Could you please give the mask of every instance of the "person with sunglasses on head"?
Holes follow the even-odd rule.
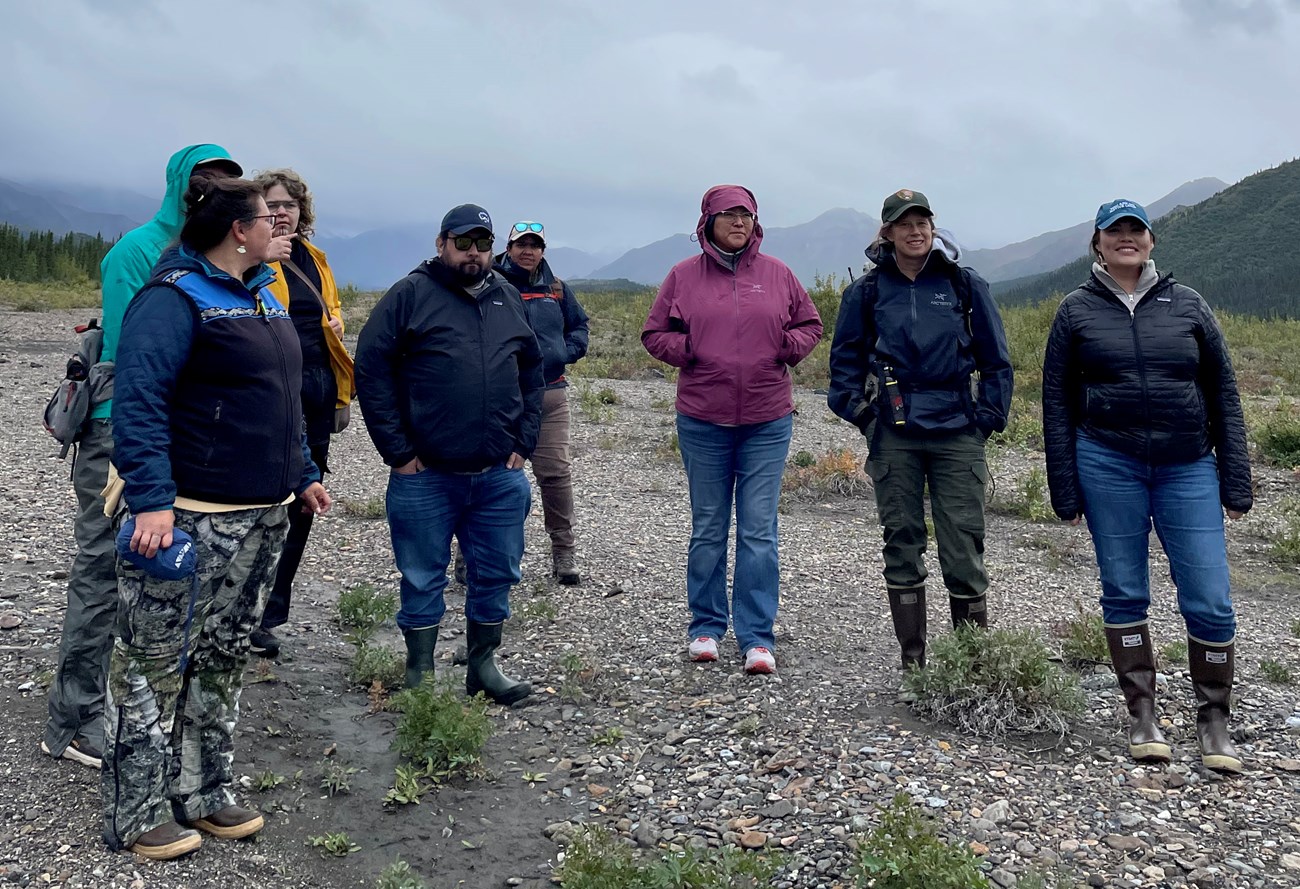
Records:
[[[531,694],[531,686],[502,674],[495,659],[509,611],[509,588],[520,581],[525,521],[531,505],[531,488],[522,466],[537,447],[543,400],[543,358],[518,291],[492,268],[494,238],[491,217],[481,206],[463,203],[445,214],[436,242],[437,254],[391,287],[377,303],[359,336],[355,360],[357,389],[370,437],[391,471],[385,501],[395,561],[401,575],[398,623],[406,642],[406,685],[413,688],[434,671],[434,651],[444,610],[451,539],[456,537],[466,558],[467,693],[484,693],[499,704],[512,705]]]
[[[276,216],[276,236],[294,235],[289,257],[270,265],[276,276],[269,288],[281,304],[287,307],[299,336],[303,368],[301,399],[305,426],[313,461],[323,474],[329,471],[327,464],[331,434],[340,431],[339,416],[346,418],[353,392],[353,363],[342,340],[344,328],[337,287],[324,252],[309,241],[315,220],[313,196],[302,177],[291,169],[273,169],[258,174],[254,181],[264,189],[268,210]],[[259,627],[252,632],[251,641],[253,653],[270,658],[277,657],[281,642],[273,631],[288,620],[293,581],[303,557],[314,516],[310,510],[290,510],[290,526],[269,598]]]
[[[768,674],[776,672],[774,623],[779,603],[778,508],[782,478],[791,438],[794,408],[791,369],[811,353],[824,331],[816,309],[801,283],[783,262],[759,252],[763,236],[753,192],[739,185],[718,185],[705,192],[696,231],[702,254],[674,265],[661,286],[642,331],[642,343],[652,356],[679,369],[676,404],[678,440],[689,487],[692,523],[687,560],[687,601],[693,617],[688,630],[687,657],[696,662],[717,661],[719,643],[731,622],[747,674]],[[729,603],[727,590],[727,551],[734,504],[737,548]]]
[[[170,859],[199,848],[201,831],[223,840],[247,837],[263,828],[263,816],[235,803],[233,739],[249,637],[261,616],[288,526],[290,505],[324,514],[332,505],[306,443],[300,403],[301,353],[292,320],[268,288],[273,275],[266,263],[289,256],[291,236],[277,236],[260,187],[243,179],[195,179],[184,196],[188,214],[177,245],[162,256],[150,280],[132,300],[123,320],[113,406],[114,460],[121,482],[108,490],[112,502],[120,495],[131,515],[117,539],[120,609],[108,680],[107,732],[102,784],[105,841],[114,850],[128,849],[147,858]],[[155,558],[184,540],[193,548],[194,568],[184,577]]]
[[[44,753],[96,769],[102,766],[104,684],[118,599],[112,525],[104,510],[103,491],[107,483],[113,444],[111,385],[104,388],[110,396],[95,405],[73,457],[72,479],[78,503],[74,526],[77,553],[69,575],[67,598],[56,671],[49,690],[48,717],[40,747]],[[154,265],[179,234],[185,221],[184,195],[193,179],[239,177],[243,170],[221,145],[196,143],[174,153],[167,163],[165,196],[158,212],[151,221],[122,235],[101,261],[102,319],[103,337],[100,368],[111,368],[118,353],[122,319],[131,300],[150,277]]]
[[[565,370],[584,356],[588,347],[588,317],[570,287],[554,275],[545,258],[545,231],[541,222],[521,221],[511,227],[506,251],[496,256],[496,270],[521,293],[528,319],[543,355],[545,387],[540,433],[531,461],[541,495],[545,528],[551,541],[552,575],[562,585],[580,584],[573,527],[575,522],[570,450],[570,418]]]
[[[1100,206],[1090,246],[1095,261],[1088,279],[1060,302],[1048,337],[1043,366],[1043,422],[1048,479],[1053,509],[1061,519],[1076,525],[1085,516],[1099,565],[1104,633],[1129,715],[1129,754],[1137,761],[1170,762],[1172,751],[1160,728],[1155,704],[1156,663],[1149,623],[1149,538],[1152,525],[1165,552],[1187,633],[1189,672],[1197,704],[1196,734],[1205,768],[1230,773],[1244,768],[1227,728],[1235,670],[1235,624],[1223,516],[1239,520],[1253,505],[1252,477],[1243,412],[1231,359],[1215,314],[1198,292],[1157,271],[1151,256],[1156,240],[1144,207],[1122,198]]]
[[[874,267],[844,290],[831,348],[828,404],[834,413],[859,428],[869,441],[868,473],[873,482],[879,522],[883,530],[884,581],[904,671],[925,665],[927,619],[925,551],[929,542],[923,496],[929,491],[940,563],[954,629],[964,624],[986,627],[988,575],[984,564],[985,500],[989,476],[985,455],[986,437],[1005,428],[1013,389],[1013,372],[1004,328],[986,282],[973,270],[960,265],[961,251],[949,233],[936,229],[928,198],[920,192],[902,189],[884,199],[879,234],[865,252]],[[899,689],[902,701],[912,695]]]

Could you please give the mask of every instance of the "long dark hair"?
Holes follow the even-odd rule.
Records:
[[[220,244],[229,233],[233,222],[253,223],[258,210],[257,199],[263,195],[263,188],[254,182],[235,178],[217,179],[206,177],[193,177],[184,196],[187,218],[180,235],[181,242],[199,253],[204,253]]]

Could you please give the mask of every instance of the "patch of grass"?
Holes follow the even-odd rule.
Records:
[[[624,739],[624,733],[621,727],[617,726],[611,726],[592,736],[591,743],[598,746],[614,746]]]
[[[371,584],[362,583],[343,591],[339,596],[338,609],[340,620],[344,626],[352,629],[357,640],[367,640],[381,624],[395,615],[397,610],[397,597],[390,593],[381,594]]]
[[[283,776],[279,775],[270,770],[265,770],[253,778],[253,789],[259,792],[268,792],[273,790],[287,779]]]
[[[651,398],[650,405],[652,409],[657,411],[672,410],[675,406],[675,399],[671,396],[665,396],[657,395]]]
[[[375,884],[374,889],[428,889],[427,885],[414,872],[408,863],[403,860],[399,859],[384,868]]]
[[[846,498],[864,495],[870,488],[870,483],[856,454],[849,448],[829,449],[823,456],[814,458],[812,464],[787,469],[782,481],[782,496],[794,501],[807,502],[836,498]]]
[[[574,838],[558,871],[559,885],[565,889],[765,889],[784,863],[782,855],[747,853],[733,846],[704,850],[689,850],[683,853],[662,852],[638,859],[629,846],[603,828],[594,827],[581,830]]]
[[[101,307],[101,293],[97,284],[85,279],[73,282],[27,283],[0,278],[0,304],[22,312],[39,312],[72,309],[90,309],[97,315]],[[73,334],[69,329],[69,343]]]
[[[1270,553],[1274,559],[1289,563],[1300,563],[1300,501],[1295,498],[1287,498],[1281,505],[1280,509],[1284,524],[1281,534],[1271,542]]]
[[[1055,519],[1048,495],[1048,484],[1045,470],[1036,466],[1030,468],[1025,475],[1017,479],[1014,489],[1006,497],[995,493],[990,503],[990,509],[1003,514],[1014,516],[1037,522],[1043,522]]]
[[[806,450],[799,450],[791,460],[791,464],[796,468],[808,468],[814,466],[818,459],[810,452]]]
[[[1016,885],[1017,889],[1073,889],[1080,883],[1066,867],[1060,866],[1044,870],[1034,867],[1019,875]]]
[[[322,773],[320,788],[330,797],[351,793],[350,777],[357,773],[358,769],[354,767],[347,767],[336,761],[326,760],[321,763]]]
[[[903,686],[918,698],[911,706],[922,718],[950,722],[969,734],[997,740],[1010,736],[1050,732],[1062,738],[1070,729],[1070,720],[1083,710],[1083,697],[1076,677],[1052,663],[1051,654],[1037,633],[1027,630],[985,630],[966,625],[934,641],[924,669],[908,671]]]
[[[1016,392],[1011,401],[1006,429],[990,436],[989,443],[998,446],[1037,450],[1042,450],[1044,445],[1042,431],[1041,403]]]
[[[338,857],[343,857],[353,852],[360,851],[360,846],[352,842],[348,835],[342,832],[307,837],[306,844],[311,847],[318,849],[323,857],[327,855]]]
[[[482,749],[493,729],[487,714],[488,700],[480,694],[466,701],[450,682],[445,680],[440,683],[430,673],[419,688],[402,691],[392,698],[392,707],[402,712],[397,728],[394,746],[397,752],[413,763],[424,764],[428,777],[440,780],[452,774],[469,771],[480,763]]]
[[[898,793],[888,807],[882,810],[880,824],[859,841],[853,872],[859,887],[878,889],[988,889],[988,880],[980,871],[980,859],[964,846],[946,841],[939,836],[935,823],[918,808],[906,794]]]
[[[558,615],[558,608],[554,600],[546,596],[539,596],[527,600],[519,610],[518,616],[522,621],[531,622],[547,623],[554,622]]]
[[[348,516],[370,520],[378,520],[386,518],[386,508],[384,496],[377,495],[363,500],[356,500],[348,498],[342,500],[341,505],[343,513]]]
[[[595,445],[597,449],[608,452],[617,451],[620,445],[620,440],[618,436],[613,434],[602,434],[596,437]]]
[[[609,387],[597,388],[584,380],[571,387],[574,399],[586,417],[598,424],[611,423],[615,417],[614,406],[622,402],[616,391]]]
[[[1098,613],[1086,610],[1082,604],[1076,604],[1076,615],[1057,624],[1055,632],[1062,640],[1061,647],[1062,655],[1066,662],[1075,667],[1110,663],[1109,653],[1102,616]]]
[[[761,722],[758,714],[750,714],[735,724],[735,731],[741,735],[750,736],[755,735],[761,726]]]
[[[1251,438],[1257,446],[1260,454],[1272,464],[1284,467],[1294,467],[1300,464],[1300,408],[1292,399],[1282,398],[1271,411],[1252,411],[1253,415],[1247,427]]]
[[[434,787],[434,782],[424,780],[430,777],[427,764],[423,766],[417,766],[410,764],[396,766],[394,786],[387,791],[384,800],[385,805],[401,805],[418,804],[422,796]]]
[[[1188,646],[1185,640],[1175,640],[1160,647],[1159,652],[1162,661],[1171,664],[1185,665],[1188,661]]]
[[[1290,630],[1293,637],[1300,638],[1300,618],[1295,618],[1290,625]]]
[[[1265,659],[1260,661],[1259,667],[1261,673],[1266,680],[1276,685],[1289,686],[1293,684],[1293,676],[1289,668],[1280,662],[1272,659]]]
[[[656,446],[654,453],[655,457],[662,462],[671,463],[680,463],[681,459],[680,444],[678,435],[674,430],[668,438]]]
[[[383,688],[391,690],[400,687],[405,679],[405,658],[404,654],[388,647],[373,645],[363,641],[359,643],[355,649],[348,668],[348,678],[354,685],[369,688],[377,681]]]
[[[578,652],[570,650],[561,655],[558,661],[561,673],[559,693],[562,699],[573,702],[578,702],[588,699],[590,691],[595,685],[599,672],[597,667],[589,663]]]

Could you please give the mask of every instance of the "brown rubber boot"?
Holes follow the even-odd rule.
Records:
[[[1105,626],[1105,634],[1113,666],[1130,715],[1129,736],[1129,752],[1134,761],[1168,763],[1171,759],[1171,750],[1158,725],[1154,706],[1156,675],[1154,655],[1148,624],[1141,624],[1123,627]]]
[[[1191,679],[1198,703],[1197,720],[1197,737],[1202,753],[1202,762],[1206,768],[1220,772],[1236,774],[1242,771],[1243,763],[1230,738],[1228,723],[1235,669],[1234,643],[1216,644],[1205,643],[1188,636],[1188,651]]]
[[[129,851],[151,860],[170,860],[195,851],[201,847],[202,842],[201,837],[196,830],[184,827],[177,822],[173,821],[154,828],[140,835],[135,842],[129,847]]]
[[[987,628],[987,605],[985,595],[972,598],[959,598],[950,596],[950,607],[953,629],[957,628],[963,623],[969,623],[982,628]]]
[[[264,827],[264,818],[259,812],[234,805],[230,805],[204,818],[191,822],[191,826],[220,839],[241,839],[255,834]]]

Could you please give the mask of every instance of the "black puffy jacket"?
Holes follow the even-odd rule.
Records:
[[[1043,366],[1043,422],[1049,484],[1053,508],[1062,519],[1071,520],[1082,513],[1075,452],[1075,435],[1081,430],[1105,446],[1155,465],[1193,462],[1214,450],[1219,473],[1221,503],[1227,508],[1245,513],[1253,503],[1251,474],[1242,409],[1230,356],[1214,314],[1200,294],[1164,274],[1132,311],[1095,275],[1061,301],[1049,335]]]

